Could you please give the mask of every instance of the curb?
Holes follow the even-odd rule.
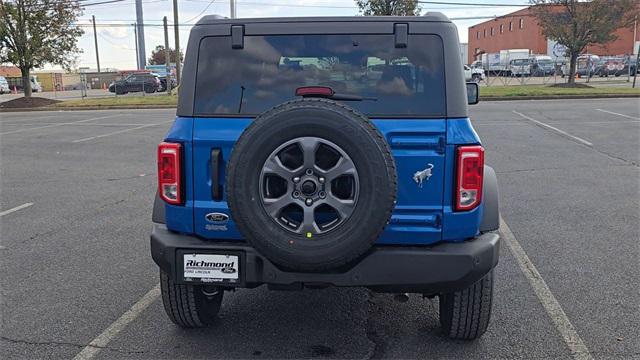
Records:
[[[640,93],[638,94],[605,94],[583,95],[555,95],[533,96],[480,96],[479,101],[507,101],[530,100],[550,100],[573,99],[600,99],[623,98],[640,98]],[[89,106],[67,107],[50,107],[28,108],[0,108],[0,112],[26,112],[49,111],[62,111],[103,110],[152,109],[175,109],[178,105],[168,105],[133,105],[111,106]]]

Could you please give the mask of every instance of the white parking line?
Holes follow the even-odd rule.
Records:
[[[31,120],[31,121],[49,118],[55,117],[59,116],[59,114],[55,114],[53,115],[43,116],[39,116],[35,117],[31,116],[22,117],[18,118],[8,119],[0,121],[0,124],[4,124],[8,122],[15,122],[26,121]]]
[[[552,126],[532,118],[528,116],[514,110],[512,112],[520,116],[525,119],[530,121],[538,125],[554,131],[560,134],[570,138],[583,144],[591,147],[593,145],[591,142],[570,134],[564,131]]]
[[[72,360],[84,360],[91,359],[94,357],[114,339],[127,325],[133,321],[160,296],[160,285],[157,284],[128,310],[94,339],[79,353]]]
[[[531,285],[535,293],[563,339],[575,359],[588,360],[594,359],[591,354],[564,311],[539,272],[515,237],[511,230],[502,217],[500,217],[500,232],[503,238],[517,262],[521,270]]]
[[[114,114],[105,116],[92,118],[78,121],[62,123],[60,123],[49,125],[30,128],[22,129],[11,131],[0,133],[0,135],[14,134],[17,133],[35,130],[49,128],[75,124],[80,123],[88,122],[98,120],[125,115],[126,114]]]
[[[20,210],[31,206],[34,204],[32,203],[27,203],[20,205],[10,209],[0,212],[0,217],[6,215]]]
[[[640,120],[640,118],[627,115],[614,112],[602,109],[595,109],[598,111],[606,113],[623,117],[635,120]]]
[[[92,140],[105,137],[119,134],[124,133],[130,131],[141,129],[149,127],[156,126],[173,122],[173,120],[165,122],[150,124],[135,127],[121,130],[105,134],[99,135],[94,136],[81,139],[74,140],[71,142],[76,143],[83,142]]]

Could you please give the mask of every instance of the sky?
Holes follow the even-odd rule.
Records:
[[[86,7],[83,14],[78,21],[85,31],[78,44],[83,52],[78,58],[78,67],[96,68],[96,61],[93,29],[90,27],[92,14],[96,17],[101,68],[132,69],[136,68],[136,58],[134,32],[132,24],[136,19],[135,0],[126,0],[118,2],[91,6]],[[348,16],[359,15],[354,0],[237,0],[237,18],[264,17],[315,16]],[[452,18],[499,16],[521,9],[526,6],[527,0],[440,0],[440,2],[484,4],[517,5],[524,4],[523,7],[456,5],[452,4],[421,4],[423,14],[427,11],[439,11]],[[162,17],[167,16],[171,25],[173,18],[173,0],[143,0],[144,23],[159,26],[144,26],[147,60],[156,45],[164,45],[164,35],[162,26]],[[229,0],[178,0],[179,20],[180,24],[195,24],[200,17],[211,14],[229,16],[230,11]],[[453,21],[457,25],[461,42],[467,42],[467,28],[487,19],[473,19]],[[190,26],[180,26],[180,43],[184,50],[190,30]],[[173,29],[171,27],[169,39],[172,49],[174,42]],[[105,0],[85,0],[84,3],[97,3]],[[48,70],[58,68],[49,66]]]

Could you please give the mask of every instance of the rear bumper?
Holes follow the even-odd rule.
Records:
[[[345,287],[365,287],[382,292],[412,292],[428,294],[445,293],[463,289],[476,282],[497,265],[499,256],[499,235],[495,233],[486,233],[474,239],[459,243],[443,243],[430,247],[400,246],[376,246],[365,256],[347,270],[337,273],[301,273],[282,270],[245,243],[213,241],[171,232],[164,225],[154,224],[151,236],[151,252],[155,263],[175,281],[183,284],[187,283],[182,276],[182,253],[232,253],[240,255],[240,282],[232,287],[254,287],[267,284],[271,287],[287,289],[300,289],[305,286],[310,287],[338,286]]]

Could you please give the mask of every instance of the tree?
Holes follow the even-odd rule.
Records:
[[[22,78],[25,98],[31,96],[30,70],[48,64],[59,65],[66,69],[70,68],[75,61],[77,55],[81,52],[77,46],[78,38],[85,32],[75,25],[78,17],[83,13],[78,1],[74,0],[16,0],[11,2],[0,0],[0,63],[5,62],[12,63],[20,69]]]
[[[359,8],[361,13],[366,16],[381,16],[385,15],[406,16],[416,16],[420,14],[420,8],[417,0],[356,0],[356,3]]]
[[[148,61],[150,65],[165,65],[165,47],[162,45],[158,45],[152,52],[150,57]],[[170,63],[176,63],[176,50],[169,48],[170,58]],[[184,57],[181,51],[180,54],[180,60],[182,61]]]
[[[604,44],[614,40],[618,37],[613,33],[619,28],[628,26],[633,20],[633,16],[638,13],[638,7],[634,0],[594,0],[590,1],[568,0],[529,0],[535,5],[532,9],[545,36],[555,41],[566,48],[566,56],[570,58],[569,76],[568,80],[571,85],[575,83],[576,64],[578,56],[584,51],[587,46],[595,44]]]

